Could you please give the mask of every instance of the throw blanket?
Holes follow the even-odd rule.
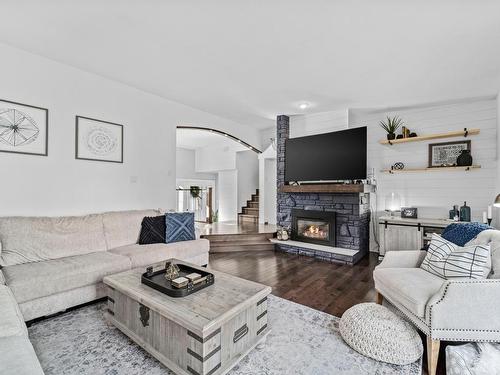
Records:
[[[477,222],[462,222],[458,223],[453,223],[448,225],[443,231],[441,237],[459,246],[463,247],[468,242],[477,237],[479,233],[487,229],[494,229],[486,224],[482,224]]]

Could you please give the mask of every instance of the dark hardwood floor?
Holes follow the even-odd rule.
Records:
[[[270,251],[257,251],[253,252],[210,253],[210,267],[239,277],[258,282],[271,286],[275,295],[330,314],[341,318],[345,310],[356,304],[364,302],[375,302],[375,292],[372,274],[373,270],[378,263],[378,254],[371,253],[354,266],[336,264],[322,261],[309,257]],[[445,375],[445,351],[446,343],[443,342],[441,346],[437,375]],[[426,374],[426,353],[424,353],[423,369]],[[422,335],[424,347],[425,349],[425,336]]]
[[[378,261],[378,254],[370,254],[354,266],[342,265],[316,260],[314,258],[270,251],[250,252],[222,253],[210,254],[210,266],[217,270],[271,286],[275,295],[339,317],[350,307],[361,302],[375,301],[375,293],[372,276],[372,272]]]

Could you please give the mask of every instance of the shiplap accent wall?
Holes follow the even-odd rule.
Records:
[[[483,98],[458,101],[451,103],[378,110],[357,110],[339,111],[291,117],[291,137],[336,131],[349,127],[368,126],[368,171],[374,170],[377,181],[377,198],[372,209],[379,214],[385,209],[385,197],[392,192],[398,193],[402,200],[402,205],[419,207],[419,217],[440,218],[447,217],[449,210],[453,204],[462,205],[465,200],[471,206],[473,219],[480,219],[483,212],[496,196],[497,164],[496,156],[497,140],[497,98]],[[390,167],[394,162],[401,161],[408,167],[426,167],[428,162],[428,144],[456,140],[460,138],[453,138],[389,146],[382,145],[377,142],[385,137],[385,133],[377,124],[388,115],[399,115],[411,130],[421,135],[463,129],[464,127],[481,129],[480,134],[469,138],[472,142],[472,152],[474,163],[482,165],[481,169],[468,172],[445,171],[391,175],[379,173],[381,169]]]

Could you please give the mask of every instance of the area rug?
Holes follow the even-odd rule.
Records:
[[[339,318],[274,296],[269,296],[268,320],[272,329],[264,349],[255,349],[228,373],[234,375],[312,374],[317,375],[343,374],[350,375],[373,374],[383,375],[387,374],[410,375],[421,374],[421,360],[406,366],[397,366],[375,361],[356,352],[345,344],[339,334],[338,327]],[[104,317],[105,303],[100,303],[81,308],[34,324],[29,329],[29,335],[46,375],[76,374],[97,375],[172,375],[174,374],[135,344],[118,330],[107,325]]]

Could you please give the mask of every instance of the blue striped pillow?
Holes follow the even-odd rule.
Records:
[[[491,262],[490,245],[474,245],[461,247],[443,238],[437,234],[433,234],[426,256],[420,267],[431,273],[444,279],[483,279],[487,278],[491,270]]]

